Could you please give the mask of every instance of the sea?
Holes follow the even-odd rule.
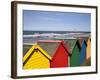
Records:
[[[59,39],[57,40],[62,39],[67,39],[72,38],[70,39],[82,37],[87,37],[91,36],[91,32],[87,31],[23,31],[23,44],[25,45],[29,44],[27,45],[31,44],[31,45],[35,43],[39,40],[54,40],[57,39],[55,40]]]

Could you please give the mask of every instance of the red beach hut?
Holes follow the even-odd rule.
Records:
[[[49,55],[51,55],[52,58],[50,62],[50,66],[52,68],[68,67],[68,63],[69,61],[68,62],[69,52],[68,52],[67,47],[65,47],[64,42],[59,40],[45,40],[45,41],[44,40],[43,41],[38,41],[39,46],[40,45],[41,47],[46,51],[50,51],[46,53],[49,53]],[[48,44],[48,46],[45,46],[46,48],[43,48],[44,46],[43,45],[41,46],[41,43],[43,42],[44,43],[44,45],[47,45]],[[57,45],[56,47],[55,45]],[[50,53],[51,51],[52,53]],[[50,47],[52,47],[50,48]],[[54,44],[55,44],[55,45]],[[54,46],[55,46],[55,47]]]

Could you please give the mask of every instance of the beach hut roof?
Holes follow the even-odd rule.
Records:
[[[44,51],[39,45],[35,44],[30,48],[30,49],[24,57],[23,60],[24,64],[25,63],[29,60],[32,55],[33,55],[35,54],[33,53],[38,51],[42,54],[49,60],[51,60],[51,57],[47,54],[48,53]]]
[[[87,44],[88,38],[81,38],[79,39],[78,39],[81,47],[82,46],[84,42],[85,43],[87,47]]]
[[[91,40],[91,37],[89,35],[88,40],[92,41]]]
[[[76,44],[80,47],[78,48],[81,48],[78,40],[76,39],[69,39],[65,40],[65,42],[68,46],[69,50],[68,48],[70,54],[71,54]]]
[[[87,43],[87,41],[89,37],[80,37],[77,39],[81,40],[85,40]]]
[[[45,42],[49,43],[47,42],[52,43],[53,42],[54,43],[56,42],[59,43],[63,41],[59,40],[39,40],[36,42]]]
[[[59,40],[40,40],[36,42],[38,43],[37,44],[41,47],[43,48],[41,49],[43,49],[51,56],[53,56],[56,51],[60,45],[61,44],[63,44],[63,41]]]
[[[53,55],[56,51],[58,47],[59,46],[61,41],[59,40],[40,40],[36,42],[38,43],[37,44],[41,47],[43,48],[41,49],[44,49],[50,56],[54,56]]]
[[[77,39],[74,37],[70,37],[64,38],[66,37],[61,38],[59,37],[57,38],[53,38],[56,40],[61,40],[72,39]]]

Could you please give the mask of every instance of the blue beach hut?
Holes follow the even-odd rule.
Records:
[[[83,39],[80,44],[81,45],[80,56],[80,65],[84,64],[84,63],[86,60],[86,50],[87,44],[85,40]]]

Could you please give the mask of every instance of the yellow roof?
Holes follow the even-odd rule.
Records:
[[[28,58],[34,49],[39,49],[47,58],[51,60],[51,58],[46,51],[43,50],[38,44],[34,44],[29,50],[26,54],[23,59],[23,62]]]

